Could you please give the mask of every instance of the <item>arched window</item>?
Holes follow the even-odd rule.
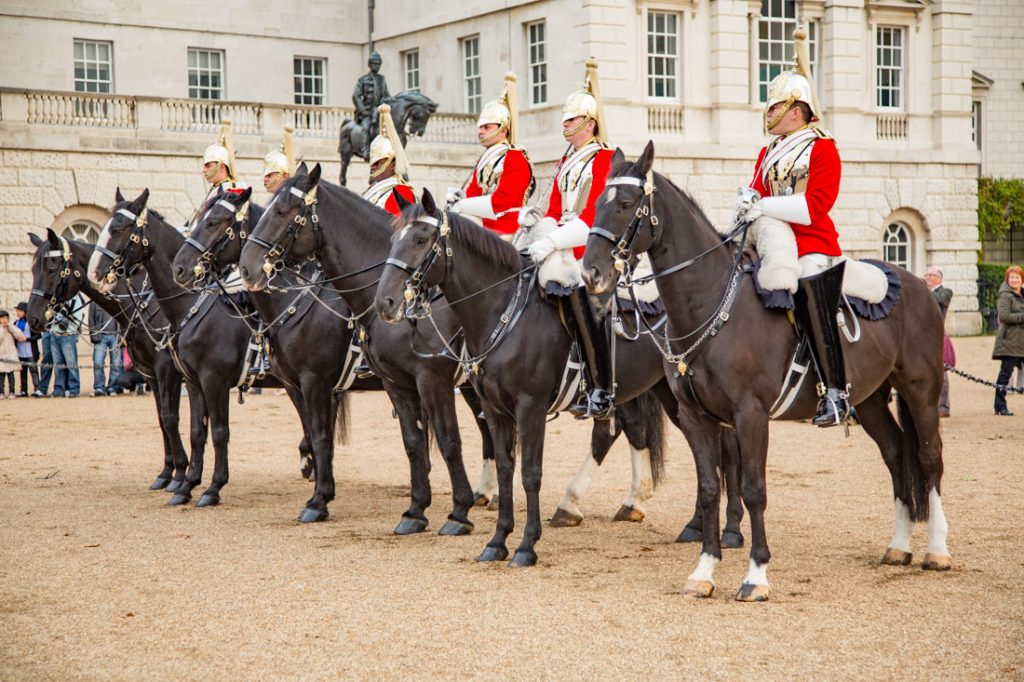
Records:
[[[77,220],[70,224],[62,230],[61,235],[65,239],[82,241],[95,244],[97,242],[101,228],[89,221]]]
[[[911,232],[906,225],[896,222],[888,225],[883,236],[882,256],[884,260],[912,271],[912,260],[913,248]]]

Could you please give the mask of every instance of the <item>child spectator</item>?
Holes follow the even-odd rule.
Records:
[[[0,310],[0,399],[4,396],[5,380],[9,386],[9,398],[13,400],[16,396],[15,385],[15,372],[20,366],[17,344],[27,339],[18,328],[10,323],[9,313],[5,310]]]
[[[36,359],[38,352],[33,349],[35,341],[26,316],[27,312],[27,303],[19,302],[16,306],[16,312],[17,318],[13,324],[22,332],[26,340],[17,344],[18,354],[21,365],[19,397],[27,397],[29,393],[28,379],[31,374],[33,387],[38,390],[39,382],[39,377]]]

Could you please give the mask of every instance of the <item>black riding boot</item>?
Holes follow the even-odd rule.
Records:
[[[570,305],[576,322],[577,336],[588,368],[592,386],[590,392],[568,410],[578,419],[592,418],[599,419],[607,419],[611,416],[613,405],[613,396],[606,387],[610,386],[611,376],[611,360],[608,340],[604,328],[596,319],[586,287],[577,287],[569,297]]]
[[[838,425],[848,419],[850,412],[848,399],[849,387],[847,383],[840,333],[836,317],[841,297],[843,276],[845,268],[845,261],[814,276],[798,279],[798,290],[794,297],[796,318],[803,333],[809,337],[809,345],[819,375],[818,393],[820,398],[813,424],[822,427]]]

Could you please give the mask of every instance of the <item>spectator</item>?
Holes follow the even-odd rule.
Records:
[[[82,324],[82,310],[85,303],[77,296],[64,304],[56,313],[50,330],[51,338],[50,349],[55,370],[55,375],[53,397],[62,396],[72,398],[78,396],[80,391],[80,381],[78,364],[77,343]]]
[[[997,316],[999,323],[992,358],[1002,361],[996,383],[1004,388],[996,388],[994,406],[996,415],[1009,416],[1014,414],[1008,410],[1006,399],[1006,387],[1014,368],[1024,356],[1024,297],[1020,291],[1024,282],[1024,269],[1015,265],[1008,267],[1004,275],[1004,282],[1000,287],[997,300]]]
[[[25,337],[18,328],[10,323],[9,313],[5,310],[0,310],[0,399],[4,396],[5,381],[9,386],[9,398],[13,400],[16,396],[15,383],[15,373],[20,365],[19,361],[17,344],[24,341]]]
[[[139,396],[145,392],[146,384],[145,378],[142,374],[135,370],[131,357],[127,348],[123,348],[122,353],[123,370],[118,376],[116,383],[119,389],[130,393],[133,389]]]
[[[41,348],[40,352],[37,356],[40,361],[40,376],[33,397],[46,397],[49,390],[51,376],[55,376],[52,365],[52,348],[54,340],[51,334],[47,331],[43,331],[39,338]]]
[[[943,286],[943,273],[936,267],[929,267],[924,276],[925,281],[939,305],[944,322],[953,294],[952,290]],[[939,417],[950,417],[949,390],[948,372],[944,372],[943,384],[939,402]],[[943,363],[954,367],[956,363],[955,352],[950,337],[944,333],[943,346]]]
[[[94,302],[90,304],[89,319],[89,328],[90,340],[93,345],[94,396],[112,395],[122,393],[123,389],[117,384],[117,378],[122,370],[122,364],[119,327],[113,317]],[[107,357],[110,362],[109,378],[105,378],[104,374]]]
[[[37,340],[33,336],[26,316],[27,312],[27,303],[19,302],[16,307],[17,318],[14,324],[25,336],[26,340],[18,343],[18,354],[21,367],[20,372],[20,386],[19,397],[26,397],[30,394],[28,380],[30,374],[34,389],[38,389],[39,383],[38,368],[36,364],[38,352],[35,346]]]

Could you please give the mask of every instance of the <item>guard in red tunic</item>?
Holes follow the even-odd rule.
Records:
[[[581,260],[595,213],[597,200],[603,191],[611,165],[613,150],[607,145],[607,132],[600,97],[596,61],[591,59],[586,62],[586,74],[583,88],[569,96],[563,108],[563,135],[570,145],[557,165],[547,212],[536,224],[558,225],[549,235],[529,245],[529,255],[539,265],[556,250],[572,248],[576,258]],[[588,394],[569,410],[578,418],[610,418],[614,397],[609,390],[611,386],[611,358],[606,330],[596,319],[586,288],[580,285],[569,298],[576,321],[578,336],[588,365],[592,387]],[[537,219],[537,212],[524,210],[521,222],[528,226]]]
[[[263,181],[266,191],[272,194],[276,193],[285,180],[291,177],[295,170],[295,162],[293,144],[293,133],[294,129],[290,126],[286,126],[282,143],[279,149],[274,149],[264,157],[265,164]]]
[[[841,176],[841,164],[836,145],[830,134],[812,124],[819,121],[821,112],[810,75],[806,31],[799,29],[794,33],[798,62],[794,70],[780,74],[769,85],[765,117],[766,130],[775,137],[760,153],[750,187],[740,190],[736,210],[738,219],[751,223],[763,215],[789,223],[795,237],[801,274],[794,299],[796,317],[803,333],[807,334],[819,377],[819,406],[812,423],[819,426],[831,426],[843,423],[849,416],[849,392],[836,313],[840,300],[845,265],[835,226],[829,215],[838,195]]]
[[[212,184],[203,202],[181,230],[184,235],[188,236],[205,210],[224,192],[236,190],[240,192],[247,188],[246,184],[237,179],[235,159],[231,133],[231,121],[224,118],[217,142],[208,146],[204,151],[202,172],[205,180]]]
[[[408,182],[409,168],[405,153],[392,121],[389,105],[383,104],[378,107],[380,127],[380,133],[371,143],[369,152],[370,174],[370,185],[361,196],[377,206],[396,216],[401,212],[392,193],[396,191],[411,203],[415,202],[415,196]]]
[[[485,104],[478,119],[478,140],[485,150],[479,159],[464,193],[458,189],[450,189],[447,198],[451,211],[480,218],[484,227],[493,230],[509,241],[519,228],[519,213],[536,187],[533,171],[525,151],[516,145],[518,129],[518,115],[515,74],[510,72],[505,77],[505,89],[500,99]]]

